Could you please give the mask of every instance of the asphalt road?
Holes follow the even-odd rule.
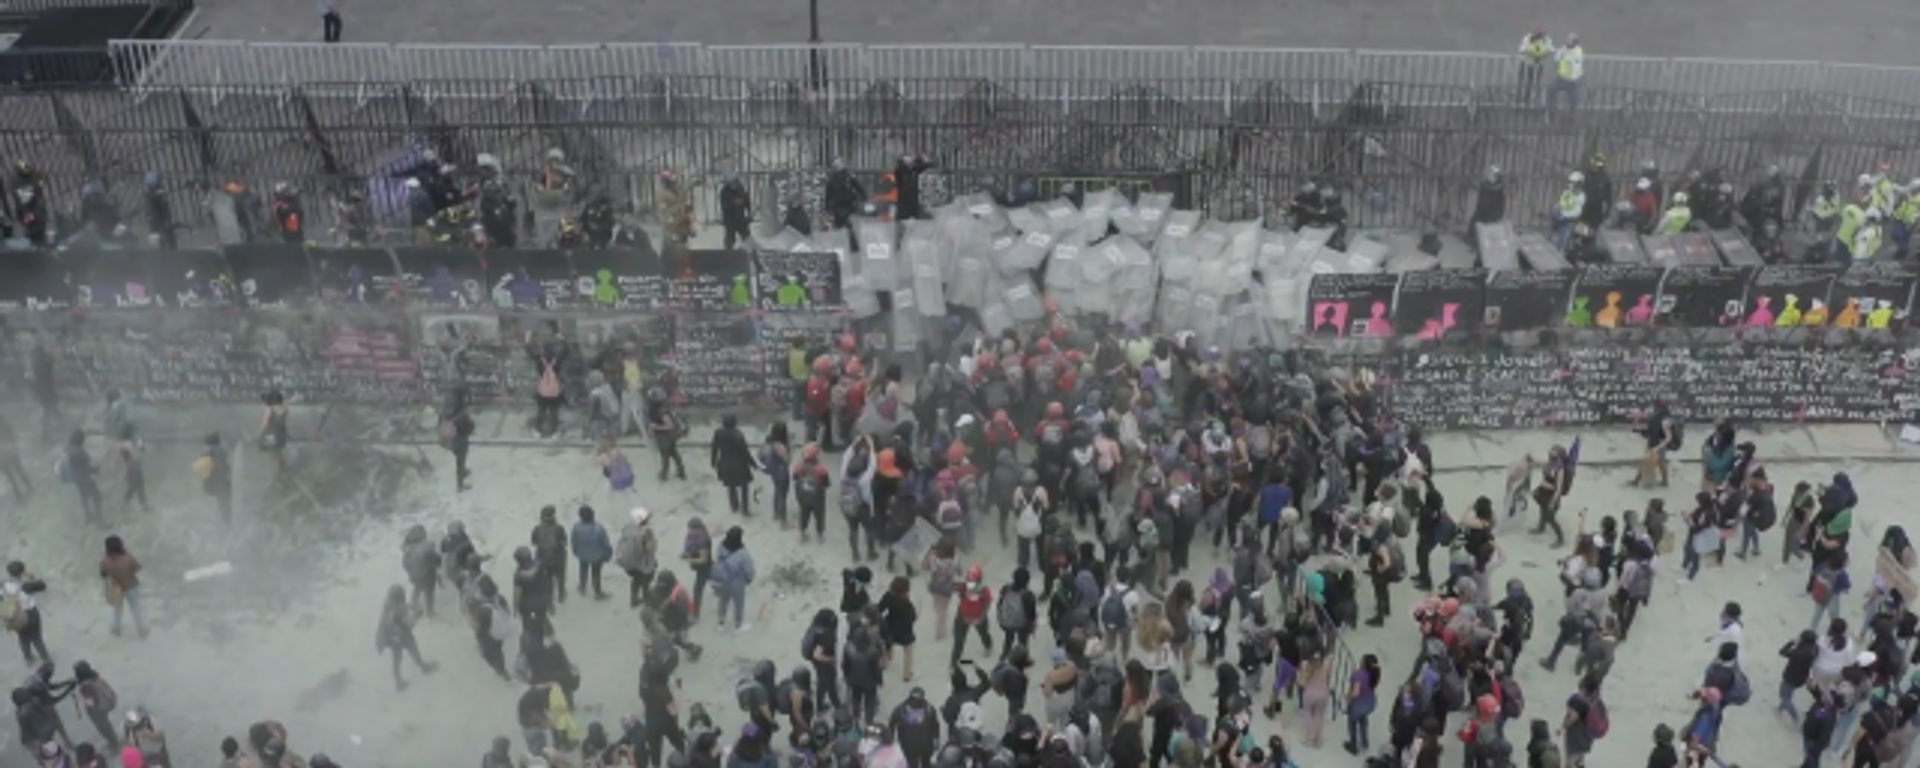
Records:
[[[969,0],[965,2],[909,4],[853,0],[821,1],[822,36],[829,42],[982,44],[1183,45],[1421,50],[1508,51],[1533,22],[1545,23],[1556,36],[1577,31],[1591,54],[1865,62],[1886,65],[1920,65],[1912,46],[1911,6],[1898,0],[1854,0],[1841,7],[1794,0],[1630,0],[1616,4],[1559,0],[1247,0]],[[340,1],[347,42],[566,44],[605,42],[698,42],[712,44],[784,44],[807,39],[806,0],[731,0],[705,3],[688,0],[573,0],[563,3],[444,0],[413,2]],[[184,34],[210,39],[319,42],[321,31],[316,4],[302,0],[199,0],[200,13]]]

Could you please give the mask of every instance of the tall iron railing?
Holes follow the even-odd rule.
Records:
[[[456,164],[494,153],[518,179],[530,179],[547,149],[560,148],[589,183],[645,211],[656,170],[671,167],[697,177],[729,173],[746,176],[765,204],[775,190],[817,196],[820,174],[836,157],[874,176],[902,152],[925,152],[941,169],[928,180],[930,201],[982,187],[1009,187],[1026,178],[1176,182],[1186,205],[1232,219],[1269,213],[1306,179],[1330,181],[1346,191],[1359,224],[1441,230],[1462,227],[1483,169],[1498,165],[1507,174],[1511,216],[1524,227],[1545,209],[1571,169],[1597,154],[1609,157],[1624,189],[1641,160],[1655,161],[1671,180],[1686,170],[1722,168],[1738,183],[1776,164],[1796,180],[1795,200],[1808,199],[1825,179],[1847,179],[1887,162],[1896,173],[1920,176],[1920,70],[1824,63],[1588,57],[1579,115],[1547,121],[1534,93],[1520,93],[1518,63],[1511,55],[1327,50],[1006,46],[735,46],[619,44],[546,47],[123,41],[111,47],[117,90],[0,95],[0,155],[36,162],[69,191],[84,178],[103,179],[132,211],[139,175],[156,170],[184,197],[234,177],[261,187],[285,179],[313,192],[368,188],[391,216],[400,212],[401,180],[428,147]]]

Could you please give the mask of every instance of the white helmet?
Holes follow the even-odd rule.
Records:
[[[1687,203],[1689,198],[1686,192],[1676,192],[1673,196],[1671,201],[1673,205],[1683,205]]]
[[[1883,215],[1881,211],[1878,207],[1869,207],[1866,212],[1866,220],[1871,221],[1877,221],[1881,219]]]
[[[1651,190],[1652,185],[1651,180],[1645,177],[1641,177],[1636,183],[1636,189],[1643,191]]]
[[[1583,182],[1585,177],[1583,173],[1576,171],[1569,175],[1568,180],[1570,184],[1578,184]]]
[[[1870,187],[1873,183],[1873,179],[1871,175],[1867,174],[1861,174],[1858,178],[1857,185],[1862,188]]]

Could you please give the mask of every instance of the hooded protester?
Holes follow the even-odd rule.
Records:
[[[737,632],[747,632],[752,626],[745,621],[745,605],[747,589],[757,576],[755,561],[744,545],[744,530],[736,525],[726,532],[716,556],[713,571],[716,594],[719,600],[717,615],[718,628],[725,629],[728,609],[732,607],[732,619]]]

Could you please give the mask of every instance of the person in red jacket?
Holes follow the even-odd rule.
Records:
[[[807,441],[820,444],[831,451],[831,431],[829,427],[832,362],[828,357],[822,356],[815,359],[812,365],[812,372],[805,384],[802,408]]]
[[[847,384],[844,407],[837,415],[842,435],[853,435],[863,412],[867,394],[867,384],[864,367],[857,356],[847,360],[842,378]]]
[[[987,622],[993,607],[993,590],[984,584],[982,568],[976,564],[967,570],[964,583],[959,591],[953,629],[953,648],[950,667],[958,668],[965,653],[966,637],[969,630],[976,632],[985,650],[990,654],[994,649]]]

